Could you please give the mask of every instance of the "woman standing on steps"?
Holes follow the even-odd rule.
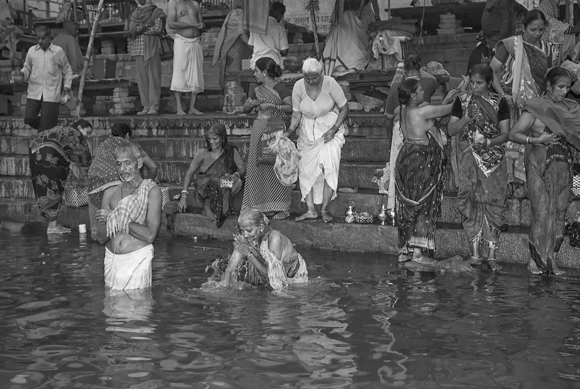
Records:
[[[273,219],[284,219],[289,217],[292,190],[292,186],[283,186],[276,176],[273,165],[258,164],[258,151],[261,138],[266,130],[270,117],[281,117],[292,111],[291,91],[276,79],[282,75],[282,70],[271,57],[263,57],[256,61],[254,76],[259,85],[251,92],[248,100],[244,106],[244,112],[257,110],[258,114],[252,128],[247,165],[247,176],[244,190],[242,210],[248,208],[255,208],[268,215],[273,215]]]
[[[422,250],[435,250],[435,244],[434,240],[437,217],[442,195],[444,164],[445,155],[439,130],[434,125],[434,120],[451,112],[453,104],[448,104],[439,106],[427,105],[422,105],[424,92],[418,79],[408,79],[401,83],[398,90],[400,104],[401,130],[404,140],[396,162],[395,180],[396,194],[396,215],[399,239],[398,245],[399,253],[399,263],[411,260],[424,263],[430,263],[434,260],[423,255]]]
[[[458,208],[462,216],[462,224],[472,245],[472,253],[471,262],[477,264],[481,263],[481,244],[486,241],[489,246],[488,264],[494,271],[502,268],[497,264],[495,253],[499,243],[500,229],[504,222],[504,215],[507,208],[507,170],[505,160],[505,143],[508,139],[510,114],[509,104],[506,99],[489,91],[493,78],[493,68],[484,64],[477,64],[472,68],[470,82],[471,90],[455,101],[448,127],[448,135],[454,136],[453,140],[456,151],[458,174]]]
[[[349,112],[346,96],[341,88],[334,78],[322,74],[323,69],[321,63],[314,58],[308,58],[303,65],[303,78],[295,83],[292,94],[293,112],[289,131],[292,132],[299,127],[299,138],[297,144],[300,158],[299,163],[299,178],[302,200],[307,203],[308,211],[295,220],[315,219],[319,216],[314,205],[322,203],[321,214],[324,222],[332,221],[332,217],[327,210],[330,201],[336,197],[341,156],[341,150],[345,142],[344,134],[345,130],[344,122]]]
[[[546,77],[547,90],[545,96],[528,100],[519,119],[512,128],[509,134],[510,141],[525,145],[525,153],[526,175],[532,212],[532,220],[529,238],[531,257],[527,269],[534,274],[563,274],[555,261],[564,238],[566,213],[570,202],[572,183],[571,165],[574,153],[580,151],[580,105],[574,100],[565,98],[571,87],[572,77],[568,71],[558,66],[550,70]]]

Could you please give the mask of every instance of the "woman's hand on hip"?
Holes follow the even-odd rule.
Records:
[[[331,128],[322,135],[322,139],[323,138],[325,143],[327,143],[333,140],[335,135],[337,131],[336,131],[332,128]]]

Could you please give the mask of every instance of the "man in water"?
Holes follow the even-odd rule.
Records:
[[[100,210],[97,211],[97,221],[99,225],[97,233],[97,240],[102,244],[106,243],[105,264],[105,286],[115,290],[150,288],[152,279],[151,264],[154,253],[153,243],[158,233],[161,221],[161,191],[152,180],[142,178],[139,171],[144,163],[139,150],[134,144],[127,142],[116,149],[115,156],[116,169],[122,183],[109,188],[104,192]]]
[[[185,115],[181,100],[181,93],[186,93],[191,92],[191,96],[189,114],[202,114],[195,106],[198,93],[202,93],[204,89],[203,68],[203,47],[201,43],[201,30],[204,26],[202,17],[200,4],[195,0],[170,0],[168,4],[168,27],[175,31],[174,47],[173,75],[170,89],[175,92],[178,115]]]

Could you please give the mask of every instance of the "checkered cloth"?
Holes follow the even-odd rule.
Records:
[[[132,222],[143,224],[147,215],[148,197],[149,192],[153,187],[157,186],[151,179],[144,179],[136,192],[124,198],[120,201],[115,209],[111,212],[107,218],[107,236],[111,237],[120,232],[129,233],[129,223]]]

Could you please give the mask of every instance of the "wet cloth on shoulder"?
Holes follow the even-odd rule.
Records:
[[[158,186],[151,180],[149,179],[144,179],[135,193],[121,199],[113,211],[109,215],[107,218],[107,236],[111,237],[120,232],[128,233],[129,229],[129,223],[132,222],[143,224],[147,216],[148,200],[149,191],[153,188]]]

